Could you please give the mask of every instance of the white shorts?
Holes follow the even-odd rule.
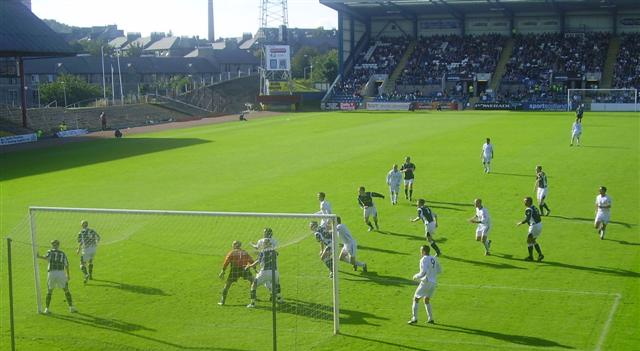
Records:
[[[490,163],[492,158],[489,156],[483,156],[482,161],[483,159],[483,163]]]
[[[543,198],[546,198],[548,188],[537,188],[537,199],[539,203]]]
[[[604,222],[602,223],[608,224],[610,220],[610,215],[609,213],[597,212],[594,223],[600,222]]]
[[[536,238],[540,236],[542,229],[542,224],[541,222],[529,226],[528,234],[532,235],[533,238]]]
[[[410,185],[412,185],[414,181],[414,178],[410,178],[412,179],[404,179],[404,184],[405,186]]]
[[[433,222],[425,223],[425,235],[428,234],[429,234],[433,237],[435,235],[436,231],[436,223],[435,221],[431,221]]]
[[[97,250],[97,247],[95,246],[92,246],[88,247],[84,247],[82,251],[82,260],[84,261],[88,261],[93,260]]]
[[[572,134],[572,139],[575,139],[580,137],[581,136],[581,132],[575,132],[573,133]]]
[[[394,193],[398,193],[400,189],[400,183],[395,183],[397,184],[389,184],[389,186],[390,192]]]
[[[341,256],[344,255],[348,255],[349,259],[354,258],[356,257],[357,247],[357,245],[356,244],[350,245],[344,244],[341,251]]]
[[[272,275],[272,270],[260,270],[257,275],[255,279],[256,281],[256,286],[269,283],[267,284],[271,287]],[[275,272],[275,276],[276,284],[279,284],[279,274],[277,270]]]
[[[368,218],[370,216],[377,216],[377,210],[375,206],[371,206],[369,207],[365,207],[363,211],[363,214],[365,218]]]
[[[63,288],[63,289],[67,287],[68,281],[67,277],[64,271],[60,270],[56,270],[54,271],[49,271],[47,281],[48,289],[51,290],[55,288]]]
[[[476,229],[476,238],[480,238],[484,236],[487,238],[490,230],[490,226],[482,224],[478,224],[477,228]]]
[[[414,298],[422,298],[426,297],[430,298],[434,295],[436,287],[436,283],[427,281],[421,281],[414,294]]]

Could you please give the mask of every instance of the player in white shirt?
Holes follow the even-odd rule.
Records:
[[[599,194],[596,198],[595,204],[596,212],[594,226],[598,231],[601,240],[604,239],[606,227],[609,222],[610,218],[610,210],[612,201],[610,197],[606,194],[607,189],[604,185],[599,188]]]
[[[264,237],[258,240],[257,243],[250,243],[251,246],[259,252],[267,250],[274,250],[278,247],[278,242],[273,236],[273,229],[266,227],[263,231],[263,235]]]
[[[421,253],[422,257],[419,266],[421,271],[413,276],[413,280],[421,282],[415,292],[412,307],[412,317],[407,323],[414,326],[418,320],[417,316],[419,307],[418,306],[420,299],[424,298],[425,307],[428,319],[427,324],[435,324],[430,301],[435,291],[437,282],[437,275],[443,271],[436,257],[429,255],[430,251],[430,247],[427,245],[421,245]]]
[[[482,205],[482,200],[478,198],[474,200],[474,205],[476,209],[476,214],[469,221],[477,224],[476,231],[476,241],[481,241],[485,250],[485,255],[488,256],[490,255],[490,250],[491,240],[488,240],[488,236],[491,226],[489,213],[487,209]]]
[[[491,161],[493,158],[494,154],[493,150],[493,146],[490,142],[490,138],[486,138],[486,143],[484,143],[482,149],[481,158],[483,165],[485,174],[486,173],[490,173],[490,165]]]
[[[394,164],[391,169],[388,173],[386,178],[386,182],[389,187],[391,195],[391,202],[393,205],[397,204],[397,199],[400,188],[402,182],[403,174],[398,169],[398,165]]]
[[[570,146],[573,146],[575,140],[576,146],[580,146],[580,139],[582,132],[582,127],[581,120],[577,119],[576,120],[572,125],[572,133]]]
[[[367,264],[363,262],[357,261],[356,257],[357,247],[357,243],[355,239],[354,239],[346,225],[341,223],[341,217],[338,216],[336,219],[337,223],[336,230],[339,238],[343,245],[340,255],[340,260],[349,263],[353,265],[354,271],[357,271],[357,267],[362,267],[363,272],[367,272]]]
[[[323,192],[319,192],[317,195],[318,199],[320,202],[320,211],[316,212],[318,214],[332,214],[332,211],[330,203],[326,200],[326,194]],[[322,220],[321,218],[320,226],[327,228],[328,224],[329,224],[329,220],[325,218],[323,218]]]

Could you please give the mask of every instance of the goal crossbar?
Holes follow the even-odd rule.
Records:
[[[33,259],[35,284],[38,314],[43,312],[42,303],[40,277],[38,258],[37,231],[34,215],[36,211],[49,212],[68,212],[116,214],[161,215],[190,216],[219,217],[240,217],[267,218],[272,217],[305,219],[325,219],[330,221],[332,230],[332,242],[331,244],[333,259],[332,269],[333,273],[332,285],[333,295],[333,335],[338,334],[339,330],[339,297],[338,274],[339,251],[337,246],[338,240],[336,225],[337,214],[323,214],[313,213],[309,214],[299,213],[270,213],[248,212],[228,212],[206,211],[157,210],[123,209],[89,208],[59,207],[33,206],[29,206],[29,217],[31,236],[31,241]]]

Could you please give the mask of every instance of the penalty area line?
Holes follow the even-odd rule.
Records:
[[[597,344],[595,350],[596,351],[600,351],[605,340],[617,310],[620,301],[623,296],[619,293],[615,294],[615,298],[611,308],[607,319],[605,323]]]

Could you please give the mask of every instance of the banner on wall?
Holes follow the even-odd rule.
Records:
[[[368,102],[366,105],[366,109],[369,110],[401,110],[405,111],[409,110],[410,103],[408,102]]]
[[[474,104],[474,109],[479,110],[515,110],[516,108],[517,107],[510,103],[500,102],[489,102],[485,103],[483,102],[479,102]]]
[[[437,29],[455,29],[460,27],[459,21],[455,20],[443,19],[436,19],[434,20],[428,20],[420,21],[420,29],[430,30]]]
[[[352,102],[343,102],[341,103],[340,104],[340,110],[355,110],[356,108],[356,103]]]
[[[10,145],[24,143],[33,142],[37,141],[37,135],[34,133],[30,133],[32,134],[15,135],[3,137],[0,138],[0,145]]]
[[[534,111],[567,111],[567,104],[565,103],[524,103],[523,105],[523,109],[525,110]]]
[[[265,56],[267,71],[289,71],[291,66],[290,50],[290,46],[286,45],[265,45],[266,56]]]

